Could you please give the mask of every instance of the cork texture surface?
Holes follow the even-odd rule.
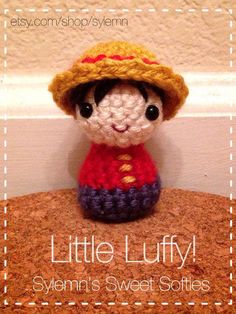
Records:
[[[21,197],[12,198],[6,202],[1,201],[1,222],[7,217],[7,253],[5,257],[1,249],[1,270],[3,279],[3,260],[7,257],[7,282],[1,281],[1,292],[4,288],[3,284],[7,285],[7,294],[1,294],[1,307],[5,298],[9,305],[5,307],[5,313],[12,313],[14,309],[17,313],[54,313],[58,312],[67,313],[165,313],[232,313],[236,310],[235,305],[227,305],[231,298],[230,291],[230,273],[232,269],[229,265],[230,255],[229,226],[230,216],[229,209],[230,205],[235,207],[236,201],[231,202],[227,198],[211,194],[193,192],[176,189],[163,189],[160,200],[153,215],[137,221],[119,224],[107,224],[84,219],[76,200],[76,191],[70,189],[43,193],[37,193]],[[98,261],[87,263],[83,262],[77,263],[73,255],[71,263],[52,263],[51,236],[54,235],[54,253],[58,260],[68,257],[68,240],[71,235],[72,241],[76,235],[81,242],[86,236],[89,241],[93,235],[95,239],[95,245],[103,241],[111,243],[114,248],[114,258],[107,265]],[[127,263],[124,258],[125,254],[124,238],[128,235],[128,241],[130,260],[141,260],[143,255],[143,243],[146,243],[147,255],[150,260],[156,256],[157,248],[156,244],[162,242],[165,235],[175,235],[180,249],[185,251],[194,234],[196,239],[195,263],[193,260],[193,253],[189,253],[183,267],[179,269],[181,263],[175,255],[172,263],[167,253],[166,258],[152,264],[144,263]],[[190,280],[208,280],[210,288],[208,291],[194,291],[185,287],[177,291],[162,291],[157,284],[162,276],[166,276],[172,280],[181,280],[184,276]],[[145,291],[132,291],[130,287],[125,291],[117,287],[114,291],[107,291],[106,276],[114,276],[121,286],[122,281],[137,280],[149,280],[149,288],[142,287]],[[66,288],[62,292],[59,286],[53,289],[38,291],[42,286],[34,281],[37,276],[43,279],[49,284],[53,280],[86,280],[86,284],[80,286],[80,290]],[[97,280],[101,283],[98,291],[93,291],[91,281]],[[3,239],[3,223],[1,223],[1,248],[4,246]],[[8,210],[4,217],[3,206],[7,206]],[[88,248],[88,261],[92,254]],[[156,284],[150,285],[150,277]],[[69,302],[75,302],[75,305],[68,305]],[[23,305],[15,305],[16,301]],[[188,303],[194,301],[194,306]],[[95,302],[102,303],[95,306]],[[179,301],[181,305],[174,305]],[[216,301],[222,305],[215,305]],[[34,306],[28,303],[35,302]],[[61,305],[54,304],[59,301]],[[41,304],[48,301],[47,305]],[[207,302],[207,306],[201,304]],[[108,304],[114,302],[113,306]]]

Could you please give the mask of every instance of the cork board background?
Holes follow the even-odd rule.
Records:
[[[230,287],[235,286],[235,281],[230,281],[230,272],[234,272],[234,268],[230,266],[229,259],[235,259],[235,251],[230,254],[230,218],[229,209],[231,205],[235,209],[235,201],[230,203],[228,198],[214,195],[177,190],[165,189],[154,216],[136,222],[120,225],[107,225],[84,220],[76,201],[75,190],[64,190],[46,193],[39,193],[12,199],[6,202],[1,202],[1,221],[5,220],[4,205],[8,208],[7,217],[8,225],[1,224],[1,248],[5,248],[4,233],[7,227],[7,252],[2,249],[0,254],[1,270],[1,292],[6,286],[9,305],[4,307],[5,294],[1,293],[1,311],[23,313],[79,313],[83,312],[94,313],[192,313],[235,313],[236,307],[228,304],[232,297]],[[77,28],[70,29],[56,28],[47,29],[45,34],[45,28],[32,28],[29,32],[21,28],[10,28],[8,32],[8,78],[16,77],[37,78],[45,75],[50,76],[64,68],[68,67],[81,51],[99,40],[122,39],[144,43],[157,54],[160,60],[174,66],[177,71],[222,72],[235,71],[229,68],[229,21],[226,11],[222,14],[216,13],[214,9],[236,8],[234,1],[204,1],[200,4],[196,1],[144,1],[134,2],[120,1],[116,9],[127,8],[129,12],[118,11],[114,12],[105,10],[114,8],[114,1],[80,1],[81,7],[89,9],[82,14],[87,17],[94,13],[94,8],[104,9],[107,19],[115,16],[129,18],[129,27],[119,27],[100,30],[89,28],[79,32]],[[183,276],[210,280],[211,290],[207,293],[185,292],[179,293],[162,293],[158,291],[141,293],[121,292],[107,294],[103,287],[98,293],[54,292],[47,295],[32,290],[32,278],[38,274],[46,279],[88,276],[99,278],[102,282],[107,273],[113,274],[119,279],[143,279],[153,277],[157,280],[162,273],[178,280]],[[177,233],[180,245],[184,245],[194,233],[198,241],[195,264],[190,259],[182,271],[176,271],[176,265],[160,264],[156,266],[145,265],[134,267],[127,267],[123,262],[123,237],[127,233],[130,237],[134,253],[140,252],[140,245],[144,240],[151,245],[151,254],[153,249],[153,243],[164,235]],[[76,264],[54,266],[50,262],[50,250],[49,243],[51,234],[57,234],[59,251],[63,253],[68,235],[81,237],[95,234],[99,240],[110,240],[117,249],[116,260],[108,266],[97,264],[80,267]],[[28,8],[41,9],[42,1],[14,0],[4,4],[11,10],[7,15],[8,20],[12,17],[12,11],[22,7],[23,17],[44,17],[43,13],[29,13],[23,9]],[[54,7],[66,11],[78,6],[78,2],[63,3],[53,0],[42,4],[52,10],[50,17],[58,17],[61,13],[55,12]],[[142,13],[152,7],[156,8],[158,14]],[[199,8],[209,7],[208,12],[199,14]],[[174,10],[179,8],[188,11],[188,15]],[[3,64],[3,48],[0,52],[1,69]],[[166,7],[173,13],[167,14],[161,10]],[[235,48],[231,57],[235,64]],[[4,261],[6,254],[8,263],[4,268]],[[0,37],[0,46],[3,47],[3,37]],[[235,35],[235,22],[231,31]],[[190,14],[191,7],[197,11]],[[153,24],[158,31],[153,33]],[[67,305],[73,301],[76,305]],[[9,279],[4,280],[5,273]],[[235,248],[234,238],[232,243]]]
[[[133,41],[144,44],[156,54],[160,61],[174,67],[176,71],[198,78],[213,72],[214,79],[204,84],[218,86],[218,74],[230,81],[236,71],[228,65],[230,58],[235,65],[235,40],[230,41],[229,32],[235,37],[235,13],[232,17],[232,25],[230,29],[230,17],[228,9],[235,11],[235,0],[216,0],[196,1],[182,0],[176,1],[160,0],[120,1],[116,4],[112,1],[73,1],[46,1],[12,0],[3,2],[8,10],[5,15],[0,11],[1,22],[0,29],[3,30],[3,19],[7,20],[7,82],[10,91],[6,111],[4,105],[0,106],[0,116],[6,113],[15,117],[8,121],[8,196],[13,196],[36,192],[75,186],[74,168],[78,167],[86,152],[87,139],[83,137],[80,144],[80,135],[75,124],[71,121],[67,121],[61,112],[58,121],[54,118],[48,119],[47,112],[53,112],[57,108],[47,90],[47,85],[55,73],[69,67],[82,51],[99,41],[115,39]],[[229,194],[228,174],[229,164],[229,150],[235,153],[235,145],[229,147],[228,133],[230,125],[235,126],[235,118],[231,123],[225,114],[217,114],[210,108],[215,99],[219,99],[216,91],[207,101],[202,92],[202,86],[200,81],[195,88],[199,93],[199,107],[197,98],[193,107],[191,103],[186,103],[186,112],[190,115],[204,108],[204,114],[208,115],[210,121],[205,122],[204,118],[193,116],[193,121],[188,118],[172,121],[163,125],[163,133],[156,132],[148,145],[151,153],[159,159],[165,160],[165,166],[160,165],[164,185],[225,195]],[[24,18],[30,21],[36,19],[59,19],[62,18],[87,19],[91,18],[126,19],[129,25],[108,27],[73,27],[53,26],[14,27],[11,23],[12,19]],[[229,111],[236,112],[235,102],[229,108],[228,80],[220,90],[225,90],[227,101],[223,98],[223,103],[224,113]],[[0,79],[4,71],[4,49],[0,49]],[[4,36],[0,36],[0,47],[4,46]],[[0,140],[5,141],[3,131],[0,135]],[[0,119],[0,128],[3,129],[4,121]],[[66,166],[67,158],[73,171]],[[0,186],[0,195],[4,190],[4,185]],[[200,136],[191,127],[202,132]],[[207,140],[212,138],[212,133],[215,138],[214,142]],[[72,136],[66,136],[67,132],[73,132]],[[0,155],[5,148],[0,146]],[[191,153],[198,148],[200,153]],[[230,176],[235,180],[235,171]],[[20,112],[25,118],[19,117]],[[34,180],[36,184],[30,184]],[[41,115],[45,116],[40,120]],[[219,154],[215,154],[216,149]]]
[[[236,309],[235,304],[230,306],[227,304],[232,297],[230,293],[230,286],[235,284],[235,279],[230,280],[230,272],[235,272],[235,268],[230,268],[229,262],[231,258],[235,259],[235,250],[231,255],[229,249],[229,224],[230,218],[229,207],[233,206],[235,211],[236,201],[230,202],[227,198],[211,194],[191,192],[174,189],[164,189],[154,214],[149,217],[133,222],[118,224],[106,224],[85,219],[77,203],[75,190],[62,190],[46,193],[38,193],[22,197],[17,197],[7,201],[8,211],[8,264],[7,268],[8,278],[7,284],[9,305],[5,310],[10,313],[14,308],[20,313],[36,312],[87,313],[191,313],[234,313]],[[88,239],[94,234],[96,241],[107,241],[113,244],[115,250],[114,259],[106,265],[96,261],[90,264],[73,262],[65,264],[56,264],[51,262],[51,247],[50,241],[52,233],[55,237],[55,254],[59,254],[61,258],[66,258],[68,251],[68,238],[77,236],[80,240],[87,235]],[[162,260],[158,263],[127,264],[124,260],[124,240],[125,234],[129,236],[130,253],[133,258],[142,258],[142,243],[146,242],[150,259],[155,257],[156,243],[161,241],[164,235],[177,235],[177,241],[180,247],[185,249],[194,234],[196,237],[196,244],[195,263],[190,253],[183,268],[178,269],[180,264],[178,259],[170,260],[170,251],[166,256],[166,261]],[[88,279],[101,281],[99,291],[91,291],[91,286],[86,292],[85,287],[79,291],[67,289],[62,291],[35,291],[40,286],[33,281],[36,276],[41,276],[44,280]],[[160,291],[157,284],[161,276],[167,276],[173,280],[180,280],[183,276],[194,280],[208,280],[210,287],[209,291],[188,291],[184,288],[177,292],[173,291]],[[115,276],[117,280],[146,280],[153,278],[155,283],[151,290],[134,292],[130,291],[106,291],[105,277],[109,276]],[[7,203],[1,202],[1,219],[3,219],[3,207]],[[1,268],[3,273],[3,261],[4,257],[1,250]],[[1,294],[1,305],[5,296]],[[4,228],[1,224],[1,235]],[[3,247],[3,236],[0,243]],[[72,301],[75,305],[67,305]],[[235,238],[232,244],[235,248]]]

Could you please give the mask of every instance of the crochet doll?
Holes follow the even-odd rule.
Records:
[[[158,170],[145,148],[144,144],[161,122],[172,118],[183,104],[188,94],[188,89],[182,77],[174,73],[172,69],[159,63],[153,54],[142,46],[123,42],[109,42],[99,44],[89,50],[67,71],[56,75],[49,88],[57,105],[68,114],[73,115],[92,142],[90,150],[81,168],[78,178],[78,199],[87,217],[114,222],[118,222],[136,219],[151,213],[160,196],[161,186]]]

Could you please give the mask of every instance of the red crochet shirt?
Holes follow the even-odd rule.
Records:
[[[123,190],[127,190],[132,187],[140,188],[145,184],[150,184],[155,182],[157,177],[157,170],[151,158],[145,149],[143,144],[127,147],[129,148],[110,147],[104,144],[92,144],[89,152],[81,168],[78,180],[80,185],[82,186],[86,185],[93,188],[98,189],[102,188],[107,189],[119,188]]]

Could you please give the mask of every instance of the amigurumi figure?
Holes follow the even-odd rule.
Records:
[[[156,59],[155,55],[142,46],[125,42],[108,42],[98,44],[83,54],[81,58],[76,61],[70,69],[55,76],[49,88],[57,105],[68,114],[73,115],[92,142],[90,150],[81,168],[78,179],[78,199],[87,217],[106,221],[117,222],[132,220],[146,215],[152,211],[160,196],[161,183],[157,168],[143,145],[161,122],[172,118],[183,104],[188,94],[188,89],[182,77],[174,73],[171,68],[159,63]]]

